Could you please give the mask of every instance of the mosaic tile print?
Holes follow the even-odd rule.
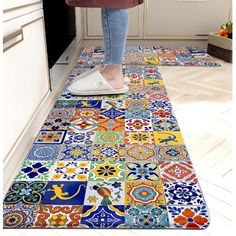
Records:
[[[88,96],[75,96],[69,93],[68,87],[79,74],[93,67],[103,56],[103,49],[98,47],[94,52],[92,48],[83,52],[84,59],[78,61],[53,108],[46,119],[23,163],[22,168],[16,176],[4,199],[4,209],[3,216],[4,228],[140,228],[160,228],[205,229],[209,224],[209,217],[205,202],[191,161],[164,85],[164,81],[157,67],[153,65],[123,65],[123,71],[131,80],[128,93],[120,95]],[[196,49],[175,49],[175,58],[170,48],[159,48],[142,47],[138,49],[134,47],[129,52],[129,60],[137,58],[137,54],[145,52],[144,57],[138,56],[140,63],[166,64],[167,60],[173,65],[180,62],[184,65],[195,64],[201,61],[202,65],[209,62],[208,57],[203,60],[203,52]],[[158,56],[158,60],[153,54],[154,50]],[[187,54],[191,59],[186,58]]]
[[[34,223],[34,227],[37,228],[77,228],[79,227],[82,213],[82,206],[61,206],[45,205],[41,205],[38,210],[36,214],[36,218]]]
[[[85,201],[84,205],[101,205],[105,206],[110,205],[124,205],[124,198],[125,200],[124,191],[124,183],[123,181],[117,182],[107,182],[93,181],[89,181],[85,197]]]
[[[87,180],[88,176],[89,169],[90,165],[90,162],[83,161],[78,162],[74,161],[58,161],[60,162],[56,162],[54,166],[52,168],[48,179],[50,180],[48,181],[83,181]]]
[[[38,144],[34,144],[28,154],[27,157],[28,160],[39,161],[55,161],[57,158],[59,154],[61,146],[59,145],[51,145],[47,144],[47,145]]]
[[[92,161],[121,161],[121,162],[125,161],[125,145],[111,144],[95,144],[94,147],[92,155],[90,159]]]
[[[71,145],[73,144],[69,145],[64,145],[61,149],[60,153],[58,156],[58,160],[63,161],[85,161],[90,160],[90,156],[92,151],[92,146],[90,145],[75,144]]]
[[[129,46],[130,47],[126,47],[124,57],[123,64],[140,65],[171,66],[220,66],[220,64],[216,62],[214,58],[208,55],[206,51],[200,48],[192,47],[182,47],[176,48],[172,47],[157,47],[151,46],[147,47],[137,46],[133,47]],[[79,64],[84,66],[88,66],[102,64],[104,60],[104,49],[99,47],[100,52],[98,57],[96,51],[98,48],[97,46],[94,47],[88,47],[84,49],[77,62]]]
[[[124,205],[120,205],[100,206],[86,206],[86,204],[83,208],[83,212],[81,220],[81,227],[84,228],[124,228],[125,223],[124,210]]]
[[[40,161],[34,161],[26,160],[23,164],[19,173],[16,177],[15,181],[21,180],[25,180],[25,181],[29,180],[30,181],[34,180],[38,180],[47,181],[48,180],[50,168],[54,165],[54,162],[52,161],[44,161],[38,162]]]
[[[125,170],[124,162],[104,161],[99,161],[97,162],[91,162],[90,170],[89,175],[89,181],[95,180],[98,181],[107,181],[111,182],[118,181],[124,181],[124,168]]]
[[[168,206],[169,217],[170,221],[170,226],[174,228],[178,228],[197,229],[202,229],[206,228],[209,224],[209,218],[206,206],[202,205],[203,206],[200,205],[196,206]]]
[[[19,205],[4,205],[3,210],[3,227],[6,228],[10,229],[17,228],[27,228],[31,227],[35,218],[36,210],[37,210],[37,206],[33,205],[21,205],[17,204]]]
[[[161,182],[151,181],[134,181],[130,182],[126,182],[126,205],[165,205],[165,201],[162,184]]]
[[[169,227],[169,223],[166,206],[164,205],[157,206],[149,205],[138,205],[134,206],[126,206],[125,211],[125,223],[127,228],[167,228]]]

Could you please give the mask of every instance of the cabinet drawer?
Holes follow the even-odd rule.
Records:
[[[7,0],[4,0],[3,3],[3,11],[11,10],[12,8],[12,10],[18,8],[28,6],[34,4],[43,2],[40,0],[9,0],[11,1]]]
[[[24,130],[35,111],[43,99],[49,91],[50,87],[47,61],[46,44],[44,34],[44,23],[42,10],[37,11],[9,21],[3,24],[4,40],[3,66],[4,70],[3,91],[4,104],[3,109],[3,113],[4,125],[3,129],[4,137],[4,143],[3,147],[4,157],[9,152]]]

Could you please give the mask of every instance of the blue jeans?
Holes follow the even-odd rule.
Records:
[[[126,40],[128,32],[128,9],[119,9],[105,8],[101,8],[101,16],[103,33],[104,41],[104,47],[105,53],[104,64],[113,65],[118,65],[122,64],[124,54],[126,45]]]

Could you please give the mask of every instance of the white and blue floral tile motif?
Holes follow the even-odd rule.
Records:
[[[165,205],[156,206],[150,205],[139,205],[135,206],[126,206],[125,209],[125,222],[126,228],[139,228],[143,229],[156,228],[168,228],[169,226],[169,222],[168,218],[167,209]]]
[[[51,169],[54,164],[54,161],[36,161],[26,160],[23,164],[20,171],[16,177],[15,180],[16,181],[22,180],[27,181],[47,181],[49,176],[49,173]]]
[[[165,195],[166,200],[168,205],[200,205],[205,204],[201,190],[198,184],[199,183],[189,182],[164,182],[163,184]]]
[[[55,131],[62,130],[66,130],[70,124],[70,120],[69,119],[61,118],[53,118],[55,119],[49,118],[51,119],[47,119],[44,124],[42,128],[42,129]]]
[[[99,206],[88,206],[84,205],[83,210],[81,221],[81,227],[84,228],[124,228],[125,223],[124,210],[124,205],[119,205]]]
[[[33,224],[38,206],[34,205],[12,204],[14,205],[4,205],[3,208],[3,228],[8,229],[15,229],[22,228],[20,229],[30,228]]]
[[[50,172],[49,178],[48,176],[49,181],[85,181],[88,179],[88,175],[90,166],[90,162],[88,161],[59,161],[55,163]]]
[[[51,145],[47,144],[48,145],[42,144],[34,144],[29,152],[27,156],[27,160],[40,161],[53,161],[57,160],[60,150],[61,146],[59,145],[54,145],[56,144]]]
[[[95,133],[94,131],[80,132],[71,131],[67,131],[66,138],[65,136],[64,144],[69,145],[87,145],[92,145],[94,143]]]
[[[49,181],[47,186],[46,191],[43,197],[41,204],[46,205],[83,205],[87,183],[86,181]]]

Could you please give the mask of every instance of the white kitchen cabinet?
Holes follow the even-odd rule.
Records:
[[[101,21],[101,9],[99,8],[85,8],[83,9],[84,19],[84,38],[87,39],[94,39],[99,38],[99,39],[103,38],[102,28]],[[143,34],[143,6],[142,5],[129,9],[129,25],[128,38],[131,39],[141,39]]]
[[[3,22],[7,21],[12,19],[29,13],[37,10],[42,9],[42,0],[3,0],[2,9],[3,7]]]
[[[3,115],[4,122],[3,131],[4,135],[3,154],[5,157],[10,151],[19,138],[39,105],[44,98],[50,91],[49,75],[48,71],[46,45],[45,38],[43,13],[42,9],[13,19],[8,21],[4,22],[3,26],[4,46],[3,61],[4,65],[3,96],[4,100]]]
[[[145,0],[143,5],[129,9],[129,28],[128,39],[153,39],[151,40],[160,39],[176,39],[183,40],[181,39],[198,40],[207,39],[208,33],[218,31],[220,26],[225,23],[230,19],[230,4],[231,0]],[[85,39],[100,39],[103,37],[100,17],[100,8],[84,8],[84,33]]]
[[[209,32],[213,32],[218,31],[220,26],[228,20],[230,9],[230,0],[148,0],[145,1],[144,28],[145,29],[144,34],[144,39],[206,39]]]

